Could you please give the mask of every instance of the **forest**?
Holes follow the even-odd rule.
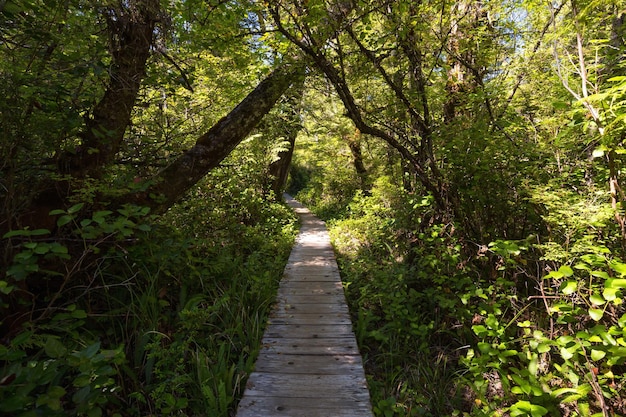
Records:
[[[626,171],[626,5],[617,0],[0,0],[0,299],[0,416],[233,416],[260,347],[261,335],[299,225],[296,217],[281,199],[285,190],[326,221],[336,251],[376,417],[410,416],[626,416]]]

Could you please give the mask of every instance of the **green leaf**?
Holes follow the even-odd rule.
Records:
[[[46,243],[39,243],[34,247],[33,252],[40,255],[41,255],[45,254],[49,252],[51,248],[51,245]]]
[[[552,102],[552,105],[555,110],[563,110],[568,109],[571,107],[570,103],[558,100]]]
[[[551,271],[551,272],[544,276],[543,278],[546,279],[552,278],[559,279],[563,278],[565,276],[559,271]]]
[[[67,211],[68,214],[74,214],[81,210],[84,205],[84,203],[78,203],[69,208]]]
[[[599,306],[600,306],[606,303],[606,302],[605,298],[596,294],[594,294],[590,296],[590,300],[592,304]]]
[[[567,265],[564,265],[560,267],[558,271],[564,275],[562,276],[568,277],[572,276],[574,272],[572,268],[571,267]]]
[[[590,308],[589,311],[588,310],[590,316],[593,320],[598,321],[602,318],[604,314],[604,310],[600,309],[598,309]]]
[[[41,395],[37,398],[36,403],[37,407],[44,405],[48,406],[51,410],[56,411],[61,410],[61,399],[66,393],[65,389],[60,386],[51,386],[47,392]]]
[[[15,287],[11,285],[8,285],[8,282],[3,280],[0,280],[0,293],[7,295],[11,293]]]
[[[82,319],[87,317],[87,313],[83,310],[76,310],[71,313],[71,315],[72,317],[78,319]]]
[[[96,354],[100,347],[100,342],[96,342],[88,347],[82,351],[81,352],[81,356],[88,358],[91,358]]]
[[[19,229],[21,230],[16,230],[10,231],[4,234],[2,238],[7,239],[16,236],[25,236],[30,235],[26,233],[29,231]]]
[[[75,378],[73,382],[73,386],[79,388],[84,387],[89,385],[91,381],[91,375],[87,374],[82,374]]]
[[[87,398],[90,392],[90,387],[91,386],[87,385],[78,390],[72,397],[72,399],[74,403],[79,404],[83,403]]]
[[[94,407],[89,410],[87,414],[88,417],[98,417],[102,416],[102,409],[99,407]]]
[[[67,351],[66,347],[54,336],[48,336],[45,344],[44,349],[47,355],[52,358],[59,358],[65,355]]]
[[[551,349],[551,347],[549,343],[540,343],[537,347],[537,352],[542,353],[546,353],[550,351]]]
[[[603,149],[597,148],[599,149],[594,149],[592,153],[592,157],[595,158],[599,158],[603,157],[605,153],[604,149]]]
[[[613,270],[621,275],[626,275],[626,264],[616,261],[612,261],[608,264]]]
[[[615,279],[608,279],[605,284],[605,288],[615,288],[617,289],[626,288],[626,279],[617,279],[613,278]]]
[[[592,271],[591,274],[592,276],[605,279],[609,279],[610,277],[607,272],[603,271]]]
[[[592,360],[597,361],[598,361],[604,358],[606,354],[606,352],[601,350],[592,349],[591,352],[591,356]]]
[[[570,359],[575,355],[563,346],[560,350],[561,356],[564,358],[562,359],[568,360]]]
[[[530,415],[533,417],[541,417],[549,413],[545,407],[530,403],[529,401],[521,400],[514,404],[510,408],[510,415],[513,417],[522,416],[526,416]]]
[[[31,342],[30,341],[31,337],[32,337],[34,332],[30,331],[26,331],[17,335],[11,342],[11,346],[13,347],[17,347],[26,342],[27,341]]]
[[[487,328],[483,325],[476,325],[472,326],[472,328],[473,331],[477,336],[482,337],[482,336],[487,334]]]
[[[604,299],[608,301],[612,301],[616,299],[617,298],[617,294],[619,290],[620,289],[614,288],[605,288],[603,291],[603,295]]]
[[[31,231],[30,231],[29,235],[32,236],[40,236],[48,234],[50,234],[50,231],[47,229],[36,229]]]
[[[576,292],[578,284],[577,281],[568,281],[563,283],[560,288],[562,292],[566,295],[570,295]]]
[[[536,376],[538,372],[538,355],[533,353],[532,358],[529,362],[528,367],[528,369],[531,375]]]
[[[69,215],[62,215],[57,221],[57,226],[60,227],[61,227],[67,224],[73,220],[73,216]]]
[[[579,270],[585,270],[589,271],[590,269],[589,265],[588,265],[585,263],[581,262],[574,265],[574,269],[575,268]]]

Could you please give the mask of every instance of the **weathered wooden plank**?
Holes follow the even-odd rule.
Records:
[[[308,247],[310,248],[303,247],[295,248],[290,255],[289,260],[302,261],[318,260],[329,261],[335,262],[335,255],[330,244],[328,246],[324,245],[317,247]]]
[[[276,301],[280,304],[302,305],[309,304],[345,304],[345,297],[343,293],[339,294],[317,294],[305,295],[283,294],[279,293]]]
[[[329,324],[325,325],[315,324],[302,325],[300,324],[269,324],[263,333],[269,337],[276,338],[287,336],[295,338],[333,338],[353,335],[352,325]]]
[[[278,313],[283,313],[292,314],[296,313],[311,314],[319,314],[348,313],[348,309],[346,305],[328,304],[290,304],[280,302],[274,306],[274,310]]]
[[[285,274],[282,279],[289,283],[293,281],[308,282],[324,281],[333,282],[340,282],[337,276],[333,273],[314,273],[300,272],[297,274]]]
[[[305,260],[294,262],[290,262],[286,268],[286,271],[298,270],[303,269],[309,269],[313,270],[318,269],[326,271],[327,270],[337,270],[338,266],[334,260],[327,259],[325,260],[319,260],[313,261]]]
[[[341,354],[359,354],[358,345],[354,336],[330,339],[322,338],[317,338],[313,339],[309,338],[302,339],[283,337],[285,338],[276,338],[264,337],[262,341],[261,352],[271,352],[277,354],[300,354],[304,355]]]
[[[280,288],[291,289],[314,289],[319,288],[326,289],[330,288],[340,290],[343,292],[343,285],[341,281],[299,281],[295,279],[290,280],[283,280],[280,284]]]
[[[359,375],[319,375],[297,374],[279,374],[259,372],[254,372],[250,376],[246,385],[247,395],[268,397],[275,396],[279,393],[281,397],[320,398],[333,397],[356,401],[368,401],[369,399],[365,378]]]
[[[361,355],[355,355],[336,354],[320,355],[306,355],[284,354],[278,355],[266,352],[259,354],[257,359],[255,371],[269,373],[301,374],[332,375],[352,374],[359,375],[363,375]]]
[[[344,292],[342,286],[338,286],[333,283],[329,285],[322,285],[300,286],[290,286],[286,285],[279,288],[278,293],[278,297],[285,296],[292,296],[296,295],[301,296],[324,295],[339,295],[343,296]]]
[[[293,274],[295,272],[302,274],[309,275],[321,275],[332,274],[339,279],[339,273],[338,266],[332,264],[324,265],[315,265],[302,264],[298,265],[290,265],[285,268],[285,275]]]
[[[369,409],[369,402],[349,400],[331,397],[321,401],[316,398],[312,399],[310,398],[260,397],[249,396],[240,402],[238,417],[351,417],[364,417],[372,415]]]
[[[332,323],[341,324],[350,324],[351,322],[349,314],[341,312],[339,313],[315,314],[299,313],[291,312],[287,313],[274,311],[270,316],[268,323],[285,324],[328,324]]]

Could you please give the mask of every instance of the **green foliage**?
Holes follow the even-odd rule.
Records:
[[[470,349],[463,361],[474,379],[471,383],[479,396],[482,409],[494,411],[494,395],[501,401],[510,402],[511,415],[556,415],[562,407],[581,410],[579,415],[588,415],[583,410],[598,410],[600,400],[618,407],[619,389],[624,383],[619,371],[613,372],[626,361],[623,337],[625,316],[619,312],[622,304],[621,289],[626,282],[618,278],[608,278],[608,272],[617,272],[623,268],[623,263],[614,260],[609,262],[597,255],[583,255],[574,268],[564,265],[546,275],[543,280],[553,281],[548,284],[541,283],[543,304],[547,310],[543,315],[537,309],[542,306],[527,301],[508,323],[497,318],[503,312],[492,309],[480,312],[488,314],[481,323],[473,325],[472,329],[478,340],[476,349]],[[492,379],[487,381],[483,377],[487,369]],[[522,321],[521,317],[535,318]],[[495,293],[491,297],[499,296]]]
[[[294,48],[275,32],[264,2],[160,2],[163,9],[144,80],[123,145],[111,166],[103,167],[97,178],[68,178],[57,164],[60,153],[80,151],[81,132],[108,84],[112,58],[107,10],[116,2],[0,0],[0,94],[0,189],[4,255],[0,283],[3,341],[0,347],[0,413],[15,415],[200,415],[226,416],[232,412],[254,360],[268,307],[294,234],[294,217],[269,192],[267,168],[284,146],[284,130],[302,124],[289,189],[330,223],[369,376],[374,411],[378,416],[487,415],[528,416],[626,414],[623,401],[626,354],[624,298],[626,283],[623,171],[625,104],[623,11],[618,1],[565,2],[557,11],[540,2],[391,2],[385,9],[362,1],[340,29],[329,24],[325,2],[308,1],[305,14],[286,3],[276,5],[289,29],[323,37],[333,30],[333,42],[310,43],[337,69],[343,99],[352,98],[361,121],[393,138],[384,144],[358,132],[326,80],[317,79],[311,65],[304,102],[305,116],[287,127],[281,105],[240,148],[165,215],[153,218],[145,207],[109,208],[110,197],[147,190],[151,177],[231,109],[276,62],[294,57]],[[51,212],[50,227],[19,228],[31,199],[53,182],[59,192],[74,188],[70,204]],[[359,136],[368,181],[358,175],[348,141]]]
[[[115,380],[119,367],[126,361],[122,346],[110,350],[102,349],[100,341],[93,342],[86,340],[80,331],[87,316],[86,312],[71,304],[64,312],[56,314],[46,326],[38,326],[39,333],[33,330],[26,330],[14,337],[9,345],[0,347],[0,363],[5,364],[1,373],[3,382],[0,392],[0,411],[14,416],[31,416],[34,410],[38,415],[54,416],[67,415],[79,415],[98,416],[103,415],[103,410],[108,408],[120,389],[119,381]]]
[[[436,415],[448,415],[462,399],[454,384],[456,368],[455,361],[461,341],[448,327],[457,324],[455,314],[463,318],[461,301],[455,294],[466,290],[471,281],[456,265],[460,259],[459,249],[444,226],[433,226],[417,229],[423,218],[427,218],[432,209],[432,198],[418,198],[405,192],[387,177],[381,177],[374,185],[369,196],[357,195],[350,204],[347,218],[329,222],[331,238],[338,254],[349,302],[355,314],[355,330],[362,352],[366,357],[366,368],[375,413],[380,416],[395,415],[417,416]]]
[[[208,212],[198,197],[172,210],[163,218],[149,217],[146,208],[127,206],[116,211],[100,210],[84,216],[84,204],[52,212],[65,237],[63,250],[58,249],[59,241],[47,241],[48,231],[15,230],[6,237],[20,245],[3,287],[9,295],[15,295],[23,282],[32,285],[43,280],[57,290],[41,301],[42,311],[33,320],[4,322],[13,329],[9,345],[0,347],[0,400],[3,412],[26,416],[36,412],[43,415],[143,415],[150,410],[165,414],[195,414],[213,410],[213,416],[227,416],[234,409],[255,359],[270,305],[295,235],[293,214],[282,204],[267,202],[259,190],[245,187],[246,173],[239,172],[240,177],[217,174],[203,187],[224,198],[214,198],[213,209]],[[66,262],[65,273],[46,269],[48,264]]]
[[[448,227],[432,225],[415,230],[430,210],[427,198],[420,202],[382,177],[367,196],[356,195],[349,207],[347,218],[330,222],[332,239],[338,253],[349,301],[355,314],[355,331],[366,362],[375,413],[380,416],[393,415],[497,415],[504,413],[520,416],[560,415],[565,410],[573,410],[581,416],[597,413],[602,400],[610,409],[620,410],[620,391],[625,383],[621,370],[625,362],[623,293],[626,283],[622,277],[626,268],[604,245],[602,237],[612,229],[610,216],[601,205],[583,204],[579,215],[572,215],[572,205],[547,206],[545,220],[556,238],[563,236],[559,230],[573,230],[557,252],[556,242],[547,246],[534,238],[518,241],[500,239],[479,247],[468,260],[467,251]],[[550,270],[544,277],[532,278],[531,271],[537,268]],[[569,259],[569,264],[554,264],[555,253],[561,254],[557,259]],[[545,189],[541,201],[548,205],[551,195]],[[596,210],[598,217],[585,215]]]
[[[307,91],[305,92],[303,106],[307,111],[307,116],[304,121],[304,128],[297,137],[293,163],[288,184],[288,191],[307,206],[317,215],[324,219],[328,219],[340,216],[353,197],[359,190],[364,191],[354,166],[354,159],[347,142],[346,138],[355,135],[355,129],[352,123],[340,114],[341,109],[336,97],[324,88],[317,79],[310,78]],[[365,165],[375,162],[366,158]]]

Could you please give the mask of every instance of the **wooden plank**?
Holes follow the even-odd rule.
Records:
[[[277,354],[300,354],[304,355],[341,354],[359,354],[356,338],[353,336],[348,337],[336,338],[331,339],[321,338],[312,339],[310,338],[303,339],[291,338],[276,338],[264,337],[262,341],[261,352],[271,352]]]
[[[317,294],[305,295],[283,294],[279,293],[279,294],[276,300],[278,304],[304,305],[309,304],[345,304],[345,297],[343,293],[337,294]]]
[[[285,312],[273,311],[270,315],[268,323],[277,320],[284,322],[281,324],[302,324],[306,323],[315,324],[326,324],[330,323],[345,324],[345,320],[350,320],[350,316],[347,312],[319,313],[310,314],[301,312],[289,311],[291,312]]]
[[[369,395],[366,384],[365,378],[359,375],[319,375],[297,374],[279,374],[259,372],[254,372],[250,376],[246,385],[246,395],[272,397],[279,393],[281,397],[320,398],[330,397],[356,401],[369,401]]]
[[[328,324],[327,325],[313,324],[304,325],[298,324],[271,324],[267,326],[264,334],[272,338],[286,337],[301,338],[332,338],[348,336],[352,335],[353,330],[351,325]]]
[[[340,281],[338,267],[328,266],[321,267],[317,266],[312,266],[300,265],[302,266],[285,269],[284,274],[286,276],[291,276],[295,274],[302,275],[319,276],[332,275],[337,278],[337,281]]]
[[[312,248],[298,247],[293,250],[290,255],[289,260],[292,261],[321,260],[335,262],[335,255],[330,244],[326,247],[320,247]]]
[[[334,314],[330,315],[326,314],[289,314],[291,315],[275,316],[271,316],[268,320],[268,324],[289,324],[294,325],[301,324],[299,325],[314,324],[331,324],[350,325],[352,324],[350,318],[347,314]]]
[[[331,285],[314,285],[317,283],[313,281],[312,285],[306,286],[281,286],[278,291],[278,297],[285,296],[292,296],[296,295],[301,296],[324,295],[339,295],[344,296],[343,287],[335,285],[331,283]]]
[[[313,257],[309,255],[309,256],[298,257],[294,259],[290,259],[289,263],[291,268],[294,269],[304,267],[317,267],[315,268],[324,267],[335,267],[336,265],[334,258],[328,257]]]
[[[343,293],[343,285],[341,281],[300,281],[293,279],[289,281],[285,280],[280,283],[280,288],[291,289],[307,289],[316,288],[329,289],[329,288],[341,290]]]
[[[293,281],[310,282],[320,281],[335,282],[340,282],[339,277],[334,273],[328,272],[330,273],[307,273],[306,271],[302,271],[295,274],[287,274],[283,276],[283,280],[284,280],[288,283]]]
[[[346,305],[330,304],[297,304],[279,303],[274,306],[274,310],[278,313],[295,314],[293,313],[314,314],[319,314],[348,313],[348,309]]]
[[[332,375],[352,374],[359,375],[363,374],[361,355],[356,355],[335,354],[321,355],[293,355],[284,354],[278,355],[266,352],[258,355],[255,371],[269,373]]]
[[[344,291],[341,285],[336,285],[335,283],[317,282],[311,282],[310,285],[288,286],[290,285],[281,286],[278,291],[277,296],[297,295],[301,296],[312,295],[344,295]]]
[[[287,398],[283,397],[262,397],[248,396],[240,401],[239,408],[238,417],[352,417],[368,417],[373,415],[369,409],[369,403],[357,400],[347,400],[343,398],[337,398],[331,397],[323,400],[317,399],[294,397]]]

